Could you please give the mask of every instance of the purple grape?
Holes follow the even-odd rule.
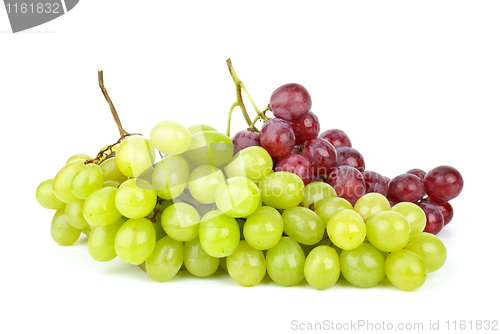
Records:
[[[334,147],[328,142],[322,138],[316,137],[316,138],[305,141],[301,154],[305,157],[311,162],[313,174],[318,175],[328,175],[336,165],[336,151]]]
[[[464,183],[461,174],[454,168],[450,166],[438,166],[429,171],[426,175],[423,182],[427,195],[433,200],[441,202],[446,202],[455,198],[459,195],[463,188]]]
[[[333,145],[336,149],[342,147],[352,147],[352,145],[351,141],[344,131],[343,131],[339,129],[329,129],[320,134],[319,137],[320,137],[326,140]]]
[[[328,183],[334,188],[338,196],[343,198],[350,202],[353,206],[359,198],[364,195],[366,191],[366,187],[364,178],[361,172],[354,167],[346,166],[341,166],[339,167],[335,167],[329,175],[326,181]]]
[[[274,91],[270,99],[270,104],[272,112],[276,117],[288,120],[298,119],[305,115],[311,108],[312,103],[311,98],[306,88],[299,84],[294,83],[290,83],[281,86]]]
[[[359,151],[350,147],[340,147],[336,148],[337,156],[337,166],[350,166],[356,168],[362,173],[365,169],[365,162],[363,157]]]
[[[260,143],[260,134],[251,131],[245,130],[241,131],[240,131],[233,136],[232,140],[234,147],[234,154],[238,153],[239,151],[248,147],[255,146],[261,146]]]
[[[276,164],[275,171],[286,171],[291,172],[297,175],[301,178],[305,185],[309,184],[312,180],[312,173],[311,164],[308,159],[298,154],[292,154],[283,158]]]
[[[396,203],[401,202],[416,202],[425,196],[425,192],[423,184],[421,180],[415,175],[407,173],[396,176],[390,181],[388,185],[388,199]]]
[[[431,233],[436,235],[441,231],[444,225],[444,219],[443,215],[437,206],[429,203],[423,202],[419,202],[415,203],[425,212],[427,222],[423,232]]]
[[[295,145],[301,145],[307,140],[315,138],[319,135],[320,127],[319,121],[317,117],[313,112],[309,111],[302,117],[298,119],[290,120],[289,122],[294,132],[295,136]]]
[[[364,178],[366,186],[366,193],[377,193],[381,194],[386,197],[387,197],[388,191],[388,184],[385,177],[378,173],[373,171],[366,171],[366,170],[362,173]]]
[[[260,140],[261,146],[274,158],[282,158],[288,155],[294,149],[295,137],[292,129],[288,122],[279,118],[272,118],[265,123],[261,129]]]

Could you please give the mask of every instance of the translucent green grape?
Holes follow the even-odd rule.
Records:
[[[65,164],[69,164],[67,163],[77,160],[91,160],[93,159],[90,155],[82,153],[77,154],[73,155],[69,158],[68,159]]]
[[[422,257],[411,251],[404,249],[389,254],[386,259],[385,268],[386,276],[393,285],[402,290],[411,291],[415,290],[425,283],[427,276],[427,268]]]
[[[200,241],[198,237],[194,239],[184,243],[184,263],[187,270],[193,275],[199,277],[206,277],[210,276],[216,272],[218,268],[221,259],[216,257],[211,256],[206,253],[201,246]]]
[[[71,188],[74,196],[81,199],[86,199],[92,193],[97,190],[102,188],[104,180],[103,172],[99,165],[91,163],[89,163],[82,168],[74,177],[71,184]]]
[[[247,217],[255,211],[259,205],[261,197],[260,191],[256,184],[248,178],[238,176],[227,179],[227,181],[219,185],[215,195],[216,204],[218,209],[229,216],[234,217]]]
[[[226,167],[226,172],[229,178],[236,176],[242,176],[254,181],[260,181],[272,172],[273,165],[273,161],[270,155],[264,148],[257,146],[254,146],[243,149],[234,156]]]
[[[242,240],[234,252],[226,258],[226,262],[227,270],[232,279],[241,286],[248,287],[254,286],[260,283],[264,277],[266,272],[266,260],[262,251],[253,248],[244,240]]]
[[[120,259],[128,263],[138,265],[146,261],[154,250],[156,241],[155,229],[152,222],[144,218],[140,218],[136,219],[128,219],[119,229],[115,238],[115,251]]]
[[[425,229],[426,223],[426,216],[423,210],[417,205],[413,203],[407,202],[401,202],[393,206],[391,210],[397,212],[403,215],[410,225],[410,235],[413,235],[417,233],[421,232]]]
[[[199,231],[199,237],[201,245],[206,253],[214,257],[224,257],[229,255],[234,252],[238,245],[240,240],[240,233],[238,224],[235,219],[225,214],[218,210],[213,210],[204,215],[200,222]]]
[[[191,135],[191,136],[199,132],[206,131],[217,131],[216,129],[210,126],[203,124],[195,124],[190,126],[189,125],[188,129]]]
[[[281,214],[274,208],[268,206],[264,206],[256,209],[247,219],[244,225],[243,232],[245,240],[247,241],[249,245],[256,249],[265,250],[272,248],[279,242],[283,233],[284,224]]]
[[[116,157],[113,157],[106,160],[100,164],[101,169],[103,172],[103,178],[104,182],[109,181],[115,181],[119,183],[120,184],[127,180],[129,178],[123,174],[122,173],[117,166]]]
[[[383,211],[387,211],[391,210],[391,205],[386,197],[378,193],[369,193],[364,195],[358,199],[354,206],[354,210],[362,217],[364,221],[366,221],[375,214]]]
[[[150,135],[151,141],[155,148],[167,155],[176,155],[185,152],[190,147],[191,141],[191,135],[187,127],[178,122],[170,120],[159,121],[151,130]]]
[[[303,251],[296,241],[288,237],[282,237],[277,245],[267,251],[266,258],[267,271],[271,279],[276,283],[283,286],[291,286],[296,285],[304,279],[304,274],[305,256]]]
[[[89,253],[94,260],[101,262],[105,262],[110,261],[116,257],[115,244],[115,240],[117,232],[120,228],[125,222],[121,217],[117,221],[112,224],[105,226],[97,226],[92,229],[90,233],[88,243],[88,247]]]
[[[325,182],[312,182],[304,187],[304,196],[302,201],[302,205],[307,208],[309,208],[311,204],[315,204],[321,200],[327,198],[336,198],[337,196],[335,189],[329,184]]]
[[[157,241],[153,251],[146,262],[146,271],[150,277],[156,281],[163,282],[171,280],[178,272],[183,264],[184,252],[184,248],[183,243],[173,239],[168,236],[164,236],[163,238]]]
[[[261,191],[262,201],[265,205],[273,207],[277,209],[285,209],[294,207],[300,204],[304,196],[303,192],[304,184],[301,178],[294,173],[281,171],[279,172],[275,172],[270,174],[261,181],[259,185]]]
[[[146,217],[155,207],[157,200],[156,192],[151,184],[141,179],[130,179],[121,184],[117,191],[115,198],[115,205],[119,212],[124,216],[132,219]]]
[[[197,165],[205,165],[224,166],[230,161],[233,156],[234,149],[233,144],[230,138],[223,134],[215,131],[204,131],[193,134],[192,137],[191,144],[188,151],[185,154],[191,161]]]
[[[120,185],[121,184],[116,181],[112,180],[107,180],[109,181],[104,181],[103,184],[102,188],[106,187],[110,187],[115,188],[117,189]]]
[[[153,165],[155,160],[155,150],[150,140],[141,136],[130,136],[125,138],[118,147],[116,153],[116,162],[119,169],[122,174],[129,177],[138,177]]]
[[[168,156],[161,160],[155,167],[152,177],[152,184],[159,198],[170,200],[174,199],[181,195],[185,188],[186,188],[189,176],[189,167],[186,161],[182,156],[175,155],[173,156]]]
[[[339,197],[330,197],[316,202],[314,211],[321,219],[326,226],[331,217],[337,212],[342,210],[347,209],[353,210],[353,206],[349,202],[343,198]]]
[[[366,235],[369,242],[379,250],[387,252],[394,252],[403,249],[409,241],[410,227],[403,215],[393,211],[383,211],[372,216],[366,223]]]
[[[65,207],[66,203],[63,202],[56,197],[53,191],[52,185],[53,183],[53,179],[49,179],[44,181],[37,187],[36,192],[36,198],[39,204],[43,207],[49,209],[57,210]]]
[[[346,209],[337,212],[332,216],[327,225],[327,232],[330,240],[337,246],[342,249],[347,250],[353,249],[359,246],[365,240],[366,234],[366,228],[365,223],[361,216],[353,210]]]
[[[340,255],[340,267],[343,275],[346,280],[357,287],[367,288],[375,286],[385,277],[385,259],[382,253],[374,247],[368,243],[364,243],[355,249],[342,251]]]
[[[67,204],[65,208],[65,214],[68,220],[68,223],[72,226],[78,229],[84,229],[89,226],[88,222],[85,219],[83,213],[83,209],[84,203],[85,202],[81,201],[76,203]]]
[[[325,227],[319,216],[313,211],[305,207],[294,207],[285,210],[282,215],[284,224],[284,230],[285,234],[300,243],[308,245],[313,245],[319,242],[323,237],[325,233]]]
[[[194,199],[200,203],[204,204],[208,204],[215,203],[215,194],[220,184],[224,183],[226,179],[222,171],[216,167],[211,165],[201,165],[192,170],[189,176],[188,185],[189,190],[191,195]]]
[[[51,227],[51,235],[54,241],[58,244],[62,246],[67,246],[71,245],[76,242],[79,238],[81,234],[82,230],[81,229],[77,229],[70,225],[66,217],[64,207],[55,212],[52,220]]]
[[[338,280],[340,273],[340,267],[339,256],[336,250],[326,245],[314,247],[305,260],[304,270],[304,274],[307,282],[313,287],[320,290],[326,289],[334,285]]]
[[[117,192],[117,189],[109,187],[105,187],[93,193],[84,201],[83,214],[86,221],[93,226],[103,226],[112,224],[118,220],[122,215],[115,206],[115,196]]]
[[[184,242],[192,240],[198,236],[199,229],[200,215],[194,207],[185,203],[177,203],[168,207],[161,215],[161,224],[166,234],[175,240]]]
[[[432,234],[424,232],[419,232],[411,235],[408,243],[404,249],[411,251],[421,256],[425,263],[429,273],[436,271],[442,267],[446,261],[447,255],[447,251],[445,246],[441,240],[436,236]]]
[[[84,166],[84,160],[81,159],[72,161],[65,165],[56,175],[53,180],[52,188],[55,195],[59,200],[65,203],[75,203],[81,200],[74,195],[71,188],[73,178]]]

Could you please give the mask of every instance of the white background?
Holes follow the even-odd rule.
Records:
[[[145,1],[84,1],[60,19],[18,34],[11,34],[6,12],[0,8],[0,94],[2,162],[0,257],[2,261],[0,333],[89,333],[134,333],[141,330],[169,333],[204,331],[220,333],[292,333],[292,319],[302,323],[327,321],[344,322],[364,320],[374,323],[423,323],[428,330],[430,321],[440,321],[440,331],[446,331],[446,321],[499,320],[498,305],[499,289],[498,132],[500,101],[500,3],[496,1]],[[255,288],[241,288],[224,274],[201,280],[184,273],[166,283],[156,283],[139,269],[116,259],[109,263],[97,263],[88,254],[84,236],[74,246],[60,247],[51,240],[49,228],[53,213],[40,207],[34,198],[38,183],[55,175],[70,155],[81,152],[95,155],[102,146],[116,141],[120,137],[97,83],[97,69],[104,69],[105,83],[127,131],[149,135],[150,128],[159,120],[174,119],[186,124],[207,123],[225,132],[226,114],[236,95],[225,61],[229,57],[261,110],[266,106],[274,89],[287,82],[299,82],[309,90],[323,130],[336,127],[344,130],[364,156],[368,169],[393,177],[415,167],[427,170],[442,164],[455,166],[464,176],[465,186],[461,195],[452,202],[456,214],[452,222],[439,235],[448,248],[448,261],[440,271],[430,274],[424,286],[413,292],[403,292],[387,284],[370,289],[359,289],[342,282],[326,291],[316,291],[305,283],[286,289],[266,280]],[[232,133],[245,128],[244,119],[236,109],[233,118]]]

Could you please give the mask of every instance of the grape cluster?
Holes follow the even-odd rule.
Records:
[[[149,139],[140,135],[124,135],[117,144],[104,147],[94,159],[86,154],[73,155],[53,178],[42,182],[36,190],[36,198],[43,207],[56,210],[51,225],[52,239],[60,245],[72,245],[83,233],[88,236],[88,250],[91,257],[100,262],[109,261],[117,257],[127,263],[138,265],[154,280],[163,282],[172,279],[183,266],[194,276],[208,277],[221,267],[241,286],[254,286],[261,282],[266,272],[273,281],[282,286],[294,286],[304,279],[316,289],[326,289],[335,284],[341,273],[348,282],[359,287],[374,287],[386,276],[395,286],[404,290],[413,290],[424,284],[428,272],[438,270],[446,261],[446,247],[434,234],[439,232],[435,225],[451,218],[452,211],[448,201],[457,196],[464,184],[460,175],[454,168],[442,166],[425,173],[413,170],[389,181],[378,173],[366,171],[363,158],[343,131],[334,129],[320,133],[318,117],[311,111],[311,97],[302,85],[288,84],[280,87],[272,94],[269,107],[275,117],[267,118],[260,132],[254,128],[238,132],[232,139],[210,126],[199,124],[187,127],[175,121],[165,120],[153,125]],[[162,158],[156,163],[156,150]]]

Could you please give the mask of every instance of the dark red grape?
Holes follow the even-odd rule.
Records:
[[[408,170],[407,173],[412,174],[418,176],[421,180],[423,183],[423,180],[426,174],[426,172],[422,170],[417,168],[415,168]]]
[[[242,130],[244,131],[240,131],[233,136],[232,140],[234,147],[234,154],[238,153],[241,150],[248,147],[255,146],[260,146],[260,135],[261,134],[246,130]]]
[[[288,155],[294,149],[295,137],[292,129],[288,122],[279,118],[272,118],[265,123],[261,129],[260,140],[261,146],[274,158],[282,158]]]
[[[386,181],[388,185],[389,183],[391,180],[392,179],[386,176],[384,176],[384,178]]]
[[[463,188],[463,179],[460,173],[454,168],[450,166],[439,166],[430,170],[426,175],[423,182],[427,195],[435,201],[444,202],[450,201],[459,195]]]
[[[442,229],[444,225],[444,219],[443,215],[437,206],[429,203],[423,202],[418,202],[417,204],[424,212],[426,216],[426,225],[423,231],[437,235]]]
[[[438,202],[434,200],[429,198],[426,202],[435,205],[440,210],[443,215],[444,221],[444,226],[445,226],[452,220],[454,212],[452,207],[450,203],[448,202]]]
[[[362,173],[364,178],[366,186],[366,193],[377,193],[381,194],[386,197],[387,197],[388,191],[388,184],[385,178],[385,177],[378,173],[373,171],[366,171],[366,170]]]
[[[340,147],[336,149],[337,155],[337,166],[350,166],[356,168],[362,173],[365,169],[365,162],[363,157],[359,151],[350,147]]]
[[[312,180],[312,173],[311,164],[308,159],[298,154],[292,154],[283,158],[276,164],[275,171],[286,171],[291,172],[297,175],[301,178],[305,185],[309,184]]]
[[[316,137],[316,138],[305,141],[301,154],[305,157],[311,162],[313,174],[318,175],[328,175],[331,171],[336,165],[336,161],[337,157],[335,148],[328,142],[322,138]]]
[[[311,98],[306,88],[299,84],[294,83],[290,83],[281,86],[274,91],[270,100],[270,104],[272,112],[276,117],[288,120],[298,119],[305,115],[311,108],[312,103]]]
[[[350,202],[353,206],[359,198],[364,195],[366,191],[366,187],[364,178],[361,172],[354,167],[346,166],[341,166],[339,167],[335,167],[328,176],[326,182],[330,184],[335,189],[338,196],[343,198]]]
[[[389,200],[396,202],[416,202],[426,195],[422,181],[415,175],[406,173],[397,176],[390,181],[388,185],[388,196]]]
[[[298,119],[290,120],[289,122],[294,132],[295,136],[295,145],[299,145],[304,143],[307,139],[312,139],[318,136],[320,130],[320,126],[319,121],[317,117],[313,112],[309,111],[302,117]]]
[[[329,129],[320,134],[319,137],[320,137],[326,140],[332,144],[335,148],[344,147],[352,147],[352,145],[351,141],[344,131],[343,131],[339,129]]]

